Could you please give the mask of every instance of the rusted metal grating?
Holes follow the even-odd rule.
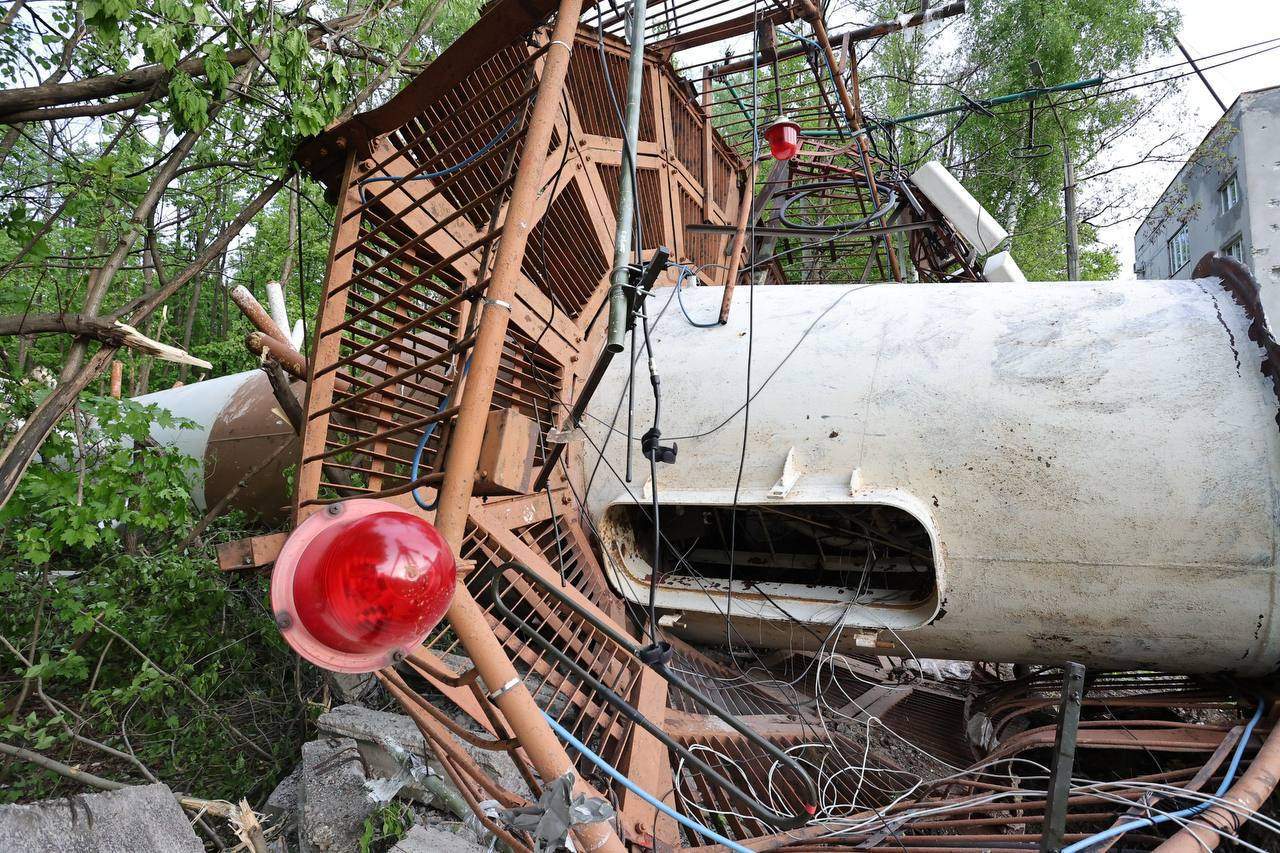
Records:
[[[631,727],[619,710],[607,704],[550,657],[513,622],[505,621],[493,608],[491,587],[486,575],[487,569],[524,556],[512,545],[526,544],[530,539],[499,530],[485,530],[474,524],[469,530],[463,551],[464,559],[475,561],[476,568],[469,574],[467,584],[476,599],[483,607],[492,630],[523,677],[539,706],[609,761],[618,761]],[[538,631],[541,636],[575,658],[588,671],[622,696],[638,702],[637,690],[642,666],[590,625],[574,615],[545,592],[509,572],[503,583],[503,600],[514,615]],[[453,629],[443,625],[423,646],[438,655],[460,652]],[[579,760],[579,771],[587,775],[596,772],[587,761]]]
[[[726,146],[718,140],[712,154],[713,170],[713,195],[715,202],[726,215],[732,215],[738,204],[738,190],[737,183],[740,172]]]
[[[535,65],[543,50],[533,50],[524,44],[515,44],[499,50],[458,86],[443,93],[440,99],[419,114],[409,116],[404,124],[389,136],[394,146],[421,172],[435,172],[454,167],[472,158],[486,145],[494,154],[457,172],[457,180],[448,182],[442,192],[455,208],[463,209],[502,182],[506,160],[519,156],[521,134],[515,133],[524,119],[520,114],[535,90]],[[486,211],[470,209],[467,216],[476,228],[485,229],[492,225]]]
[[[556,307],[576,319],[591,300],[600,282],[609,269],[609,264],[595,235],[591,217],[577,182],[572,180],[565,186],[531,232],[529,246],[523,266],[524,274],[549,295]]]
[[[970,766],[975,758],[968,746],[964,698],[917,687],[903,700],[895,704],[880,717],[886,728],[935,757],[958,769]]]
[[[690,177],[700,180],[704,174],[705,165],[704,160],[703,128],[705,119],[701,111],[686,98],[674,81],[668,79],[666,83],[671,111],[672,132],[675,143],[675,154],[680,163],[689,171]]]
[[[660,246],[670,246],[669,230],[663,216],[664,204],[662,198],[662,174],[658,168],[639,166],[637,170],[637,193],[639,200],[639,212],[644,249],[655,249]],[[609,200],[610,209],[616,217],[618,184],[621,169],[619,165],[609,164],[599,164],[598,171]]]
[[[686,257],[696,268],[720,263],[723,257],[719,249],[725,238],[714,235],[686,233],[684,244]],[[687,223],[701,221],[703,206],[682,186],[677,185],[677,190],[682,220]]]
[[[598,564],[580,536],[580,532],[572,529],[573,523],[558,516],[512,530],[522,540],[541,555],[567,583],[579,590],[589,600],[620,623],[623,611],[620,600],[612,591]]]
[[[669,667],[692,686],[724,708],[736,714],[748,716],[795,713],[797,704],[786,696],[762,689],[757,679],[746,675],[741,671],[721,664],[677,639],[668,635],[664,638],[673,645],[675,656]],[[668,694],[668,708],[694,714],[706,714],[708,710],[680,690],[670,690]]]
[[[588,134],[604,137],[620,137],[620,117],[626,97],[625,86],[628,78],[627,53],[612,39],[605,45],[603,67],[596,38],[592,32],[579,36],[578,48],[573,54],[567,86],[571,101],[576,110],[581,127]],[[646,89],[641,106],[639,136],[641,142],[653,142],[657,140],[657,123],[651,90]]]

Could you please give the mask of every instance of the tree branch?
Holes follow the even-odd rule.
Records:
[[[128,70],[122,74],[107,75],[59,84],[43,84],[0,91],[0,122],[9,122],[11,114],[23,111],[113,97],[124,94],[144,92],[157,84],[166,83],[172,75],[162,64],[151,64]],[[314,46],[332,29],[338,28],[359,16],[349,15],[309,29],[307,35],[309,42]],[[204,76],[207,62],[203,56],[195,56],[174,66],[192,77]],[[246,47],[230,51],[226,55],[227,60],[234,68],[256,61],[254,49]]]
[[[107,779],[75,768],[33,751],[0,741],[0,753],[34,764],[73,780],[105,791],[118,790],[129,786],[122,783]]]
[[[136,108],[160,99],[165,93],[164,88],[156,87],[146,92],[117,100],[104,103],[54,107],[39,109],[20,110],[0,117],[0,123],[13,124],[40,121],[49,121],[73,118],[106,116]]]

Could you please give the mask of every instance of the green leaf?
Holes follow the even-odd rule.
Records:
[[[173,70],[181,55],[177,42],[177,31],[175,27],[167,24],[151,28],[138,28],[137,39],[144,49],[144,54],[150,61],[161,63],[168,69]]]
[[[221,97],[228,85],[234,77],[234,68],[227,59],[225,51],[221,45],[210,42],[202,46],[201,50],[205,57],[205,75],[215,96]]]
[[[171,111],[173,115],[175,125],[182,130],[202,130],[208,121],[209,98],[200,90],[190,76],[184,72],[179,71],[174,73],[169,85]]]

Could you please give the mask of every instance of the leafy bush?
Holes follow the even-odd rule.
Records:
[[[381,853],[390,849],[408,834],[415,822],[415,816],[411,807],[404,803],[393,800],[380,808],[365,819],[359,841],[359,853]]]
[[[221,575],[208,546],[181,547],[195,520],[188,489],[191,463],[172,450],[153,446],[148,437],[150,422],[174,423],[166,412],[125,401],[91,397],[51,436],[0,517],[0,592],[7,605],[0,614],[0,722],[3,740],[100,776],[124,782],[147,782],[151,774],[178,790],[209,798],[263,800],[279,775],[293,766],[308,720],[307,697],[313,679],[302,672],[281,641],[269,616],[264,578]],[[12,761],[0,773],[5,799],[33,799],[75,792],[80,786],[34,765]],[[41,392],[12,383],[4,389],[9,408],[0,422],[13,429]],[[238,538],[246,534],[234,517],[219,522],[217,535]]]

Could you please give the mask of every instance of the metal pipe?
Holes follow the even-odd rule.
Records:
[[[1221,111],[1225,113],[1228,107],[1212,86],[1197,63],[1177,36],[1175,35],[1173,39],[1176,45],[1184,56],[1206,88],[1219,106]]]
[[[268,281],[265,286],[268,300],[268,307],[270,315],[280,329],[286,332],[290,330],[290,326],[283,287],[280,281]]]
[[[259,331],[247,333],[246,340],[246,347],[254,355],[273,359],[292,376],[305,381],[307,374],[307,361],[289,343]]]
[[[834,34],[833,39],[837,41],[864,41],[920,25],[927,21],[940,20],[965,13],[966,9],[964,0],[960,0],[924,13],[917,13],[904,22],[896,19]],[[715,66],[716,75],[724,75],[749,70],[753,67],[753,61],[750,58],[733,63]],[[802,43],[793,47],[780,49],[777,54],[777,60],[785,60],[808,52],[809,48]]]
[[[646,0],[633,0],[631,12],[631,40],[623,147],[623,159],[619,175],[618,203],[609,299],[609,314],[607,351],[614,353],[622,351],[628,310],[628,301],[624,290],[628,276],[628,257],[632,248],[635,211],[635,183],[636,155],[641,107],[643,95],[645,27],[647,9]]]
[[[862,127],[862,111],[859,103],[855,103],[854,97],[841,77],[833,74],[833,83],[849,124],[849,128],[854,134],[862,167],[870,192],[873,206],[878,206],[880,194],[871,165],[866,134],[857,134]],[[824,10],[818,5],[806,0],[806,4],[810,12],[814,36],[822,50],[829,70],[839,66],[825,24]],[[902,276],[899,264],[891,242],[885,238],[884,247],[894,280],[901,281]],[[855,56],[849,55],[853,93],[859,91],[857,62]]]
[[[734,235],[729,251],[729,263],[719,316],[719,322],[725,325],[732,301],[732,295],[740,269],[746,231],[752,217],[756,169],[756,163],[753,161],[747,170],[745,183],[742,192],[738,214],[734,229]]]
[[[1237,809],[1252,813],[1256,812],[1271,795],[1280,780],[1280,724],[1274,726],[1245,774],[1226,793],[1223,799],[1234,806],[1215,805],[1191,819],[1181,830],[1158,847],[1156,853],[1198,853],[1216,848],[1224,834],[1235,835],[1246,818]]]
[[[982,107],[990,107],[1038,97],[1050,93],[1080,90],[1101,85],[1105,81],[1100,76],[1039,89],[1027,90],[987,99],[979,99],[943,108],[917,113],[908,114],[890,119],[879,119],[875,122],[884,125],[894,125],[903,124],[941,115]],[[840,129],[821,129],[801,130],[802,136],[814,138],[846,136],[847,132]]]
[[[258,301],[247,288],[242,285],[237,285],[232,291],[230,295],[232,301],[241,311],[254,327],[267,336],[287,344],[292,348],[288,331],[280,327],[263,306]]]
[[[463,546],[479,454],[493,395],[511,311],[532,222],[528,212],[534,209],[560,104],[583,0],[561,0],[543,67],[484,303],[469,371],[445,465],[446,477],[440,488],[435,524],[456,554]],[[550,781],[574,770],[564,747],[551,730],[461,578],[446,617],[483,678],[488,691],[543,780]],[[574,830],[580,849],[623,853],[623,845],[607,822],[580,825]],[[589,795],[590,788],[578,777],[574,791]]]

